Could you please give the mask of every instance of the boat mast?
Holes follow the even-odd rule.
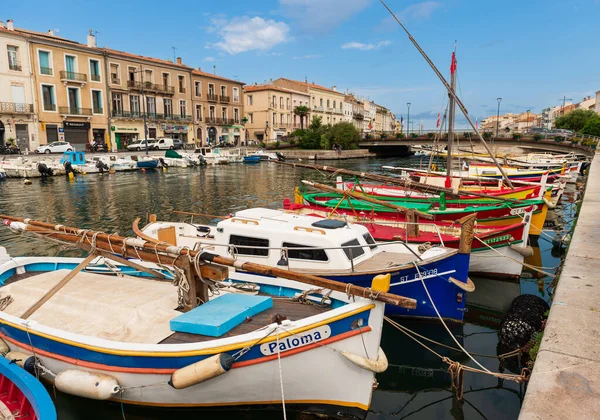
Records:
[[[406,28],[400,21],[398,18],[387,5],[384,0],[379,0],[383,5],[402,28],[408,36],[410,40],[437,75],[455,101],[468,122],[480,140],[493,161],[498,168],[509,187],[514,189],[514,186],[497,160],[490,148],[485,141],[477,128],[470,118],[465,106],[448,83],[447,81],[424,51]]]
[[[454,132],[453,132],[455,117],[455,99],[449,92],[448,134],[447,157],[446,180],[446,188],[451,188],[452,172],[452,167],[453,163],[452,156],[452,151],[454,140]],[[452,91],[455,91],[456,85],[456,59],[455,55],[456,47],[455,43],[455,50],[452,54],[452,59],[450,68],[451,78],[451,84],[450,84]]]

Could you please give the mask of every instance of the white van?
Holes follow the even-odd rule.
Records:
[[[164,150],[169,149],[173,150],[174,148],[174,143],[173,139],[169,138],[161,138],[156,140],[156,141],[153,145],[155,150]]]
[[[141,151],[146,149],[146,146],[148,150],[152,150],[155,148],[155,144],[156,140],[154,139],[144,139],[142,140],[138,140],[129,144],[126,149],[130,150]],[[147,146],[146,145],[147,142]]]

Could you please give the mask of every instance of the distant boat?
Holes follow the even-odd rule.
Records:
[[[243,163],[248,164],[256,164],[260,163],[261,159],[261,156],[255,155],[251,155],[249,156],[245,156],[243,162]]]

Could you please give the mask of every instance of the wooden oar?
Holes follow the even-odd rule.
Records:
[[[130,252],[131,256],[135,256],[145,261],[152,261],[167,265],[172,265],[180,258],[195,258],[199,252],[182,247],[148,242],[142,239],[125,237],[61,225],[54,225],[49,223],[0,214],[0,218],[17,223],[12,223],[12,228],[31,232],[79,246],[83,243],[91,245],[93,241],[95,248],[108,252],[121,253]],[[206,252],[203,252],[197,257],[206,262],[220,264],[254,273],[275,276],[361,297],[366,297],[386,303],[410,309],[416,308],[416,300],[388,293],[375,291],[371,289],[284,269],[231,259]]]
[[[351,191],[343,190],[310,181],[303,180],[302,183],[321,190],[348,196],[374,204],[393,209],[403,213],[406,213],[410,211],[421,217],[428,219],[432,219],[435,217],[427,213],[397,205],[384,201],[375,199],[363,193],[359,193]]]
[[[36,311],[45,303],[50,299],[70,281],[93,260],[98,257],[96,254],[90,254],[78,265],[63,278],[60,282],[50,289],[47,293],[28,309],[25,312],[21,317],[22,319],[26,319],[30,316]]]

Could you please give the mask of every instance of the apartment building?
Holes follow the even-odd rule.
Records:
[[[245,86],[246,103],[245,108],[247,121],[246,125],[250,139],[261,141],[266,141],[280,139],[301,126],[300,117],[294,113],[295,108],[299,106],[309,107],[309,94],[271,84]],[[305,128],[309,123],[310,114],[304,117],[303,124]]]
[[[320,116],[323,124],[334,124],[343,121],[343,116],[344,110],[343,105],[345,94],[337,91],[336,85],[331,89],[312,83],[298,81],[285,78],[280,78],[273,81],[274,85],[304,93],[309,96],[309,106],[311,113],[311,118],[314,116]]]
[[[0,146],[10,141],[23,149],[31,149],[39,146],[39,139],[37,123],[37,117],[34,111],[35,96],[29,50],[27,40],[15,32],[13,22],[9,20],[6,25],[0,22]]]
[[[196,141],[205,144],[228,143],[236,145],[244,145],[246,141],[246,132],[244,116],[244,83],[203,71],[199,68],[191,71],[192,83],[192,92],[193,114]]]

